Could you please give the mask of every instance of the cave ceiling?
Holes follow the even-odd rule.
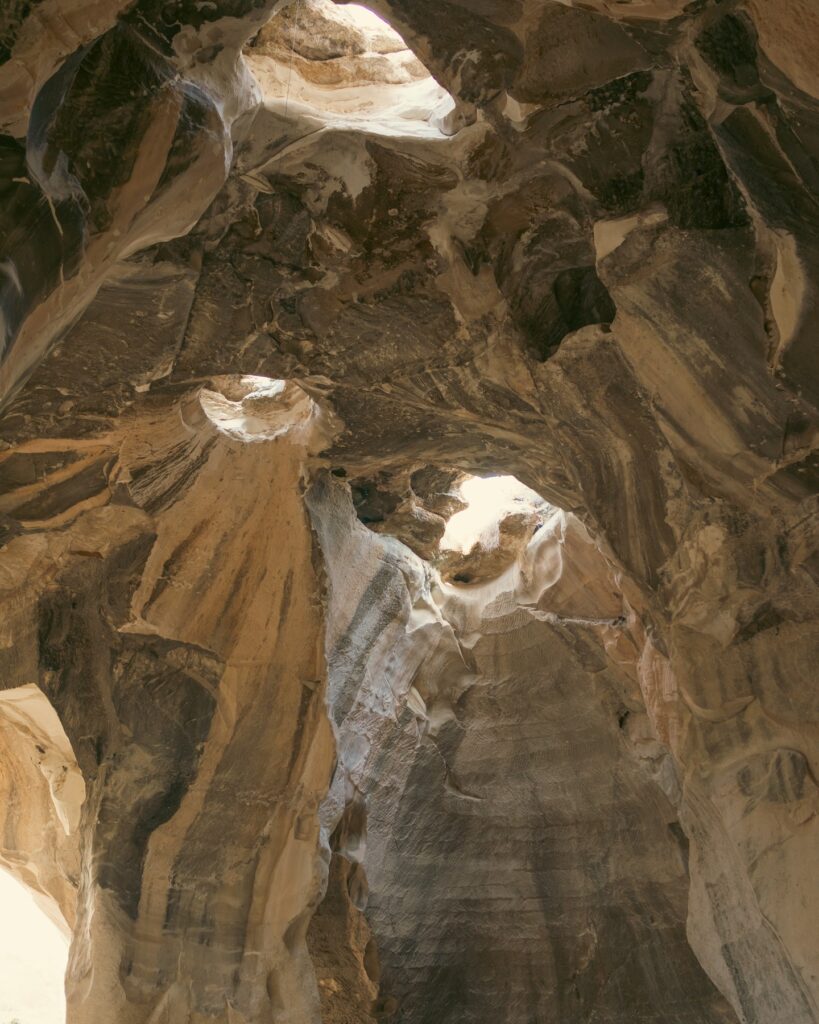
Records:
[[[0,862],[37,891],[73,932],[67,983],[68,1024],[637,1024],[817,1024],[819,1020],[819,696],[819,519],[819,6],[812,0],[377,0],[365,9],[330,0],[5,0],[0,14]],[[465,480],[502,473],[535,491],[467,550],[443,544],[448,521],[467,506]]]

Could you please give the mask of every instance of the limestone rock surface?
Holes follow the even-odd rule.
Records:
[[[819,17],[811,0],[374,0],[366,8],[330,0],[12,0],[0,9],[0,857],[71,935],[67,1024],[819,1024],[819,697],[815,680],[819,634],[819,357]],[[512,475],[540,496],[538,506],[501,518],[493,537],[459,551],[442,543],[468,476]]]

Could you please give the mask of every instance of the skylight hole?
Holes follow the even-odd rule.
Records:
[[[389,39],[401,49],[407,49],[406,45],[401,37],[385,20],[365,6],[358,4],[346,4],[341,6],[341,12],[363,33],[369,34],[373,38],[383,37]]]
[[[297,118],[319,119],[330,127],[363,131],[372,134],[438,136],[451,133],[456,104],[448,92],[436,81],[399,33],[370,8],[355,4],[337,4],[330,0],[303,0],[285,6],[265,25],[244,53],[248,63],[262,89],[267,106],[290,119]]]
[[[520,513],[546,516],[552,508],[538,494],[511,475],[499,475],[488,477],[466,476],[457,487],[457,494],[466,504],[466,508],[458,512],[448,520],[440,545],[442,551],[452,551],[467,554],[476,544],[487,550],[497,548],[500,537],[500,525],[504,518]]]

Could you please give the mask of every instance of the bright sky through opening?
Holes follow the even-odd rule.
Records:
[[[469,476],[459,485],[458,494],[467,504],[467,508],[455,514],[448,522],[441,543],[441,548],[466,553],[480,540],[486,548],[496,547],[499,539],[498,524],[505,516],[517,512],[543,508],[545,504],[542,498],[514,477],[507,475],[482,478]]]
[[[358,27],[364,31],[377,32],[381,34],[388,33],[400,38],[388,24],[376,14],[363,6],[356,4],[345,4],[342,9]]]
[[[0,1024],[64,1024],[66,1015],[64,985],[68,951],[68,943],[58,928],[37,905],[29,891],[4,870],[0,869]]]

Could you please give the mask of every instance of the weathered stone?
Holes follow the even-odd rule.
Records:
[[[67,983],[69,1024],[359,1024],[376,1019],[411,1024],[818,1024],[819,708],[813,670],[819,625],[819,377],[815,342],[819,291],[819,25],[808,0],[631,0],[377,0],[363,19],[349,3],[258,0],[43,0],[5,5],[0,23],[0,863],[29,885],[73,935]],[[441,545],[467,475],[513,474],[544,501],[497,515],[496,529],[460,551]]]

